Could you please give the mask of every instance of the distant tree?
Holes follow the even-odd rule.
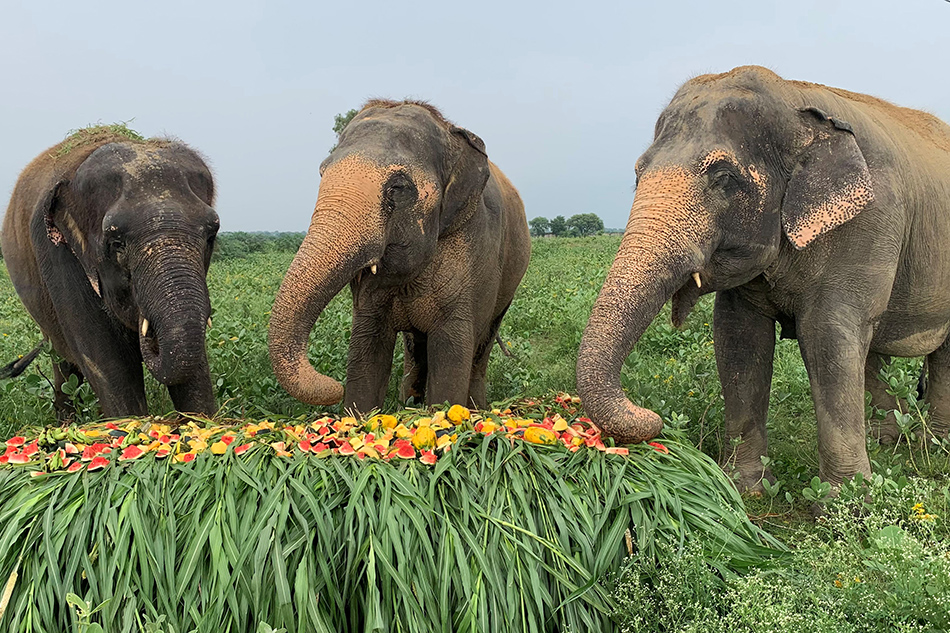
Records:
[[[604,225],[602,220],[596,214],[590,213],[572,215],[567,221],[568,230],[571,235],[583,237],[597,234],[604,231]]]
[[[567,222],[563,215],[559,215],[550,220],[550,232],[556,237],[567,235],[568,229]]]
[[[531,220],[529,223],[532,235],[539,237],[543,237],[549,230],[551,225],[547,218],[539,216]]]
[[[337,134],[337,140],[348,124],[356,115],[358,111],[354,109],[351,109],[344,114],[336,114],[334,117],[333,131]],[[336,143],[330,149],[331,153],[336,147]]]

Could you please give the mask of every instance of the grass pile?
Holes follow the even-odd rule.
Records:
[[[18,575],[2,625],[8,631],[73,631],[79,622],[66,600],[72,593],[100,611],[89,617],[114,632],[138,631],[161,620],[164,631],[254,631],[261,622],[290,631],[615,631],[619,604],[607,579],[631,553],[660,561],[676,555],[689,543],[701,553],[710,582],[717,583],[776,555],[782,547],[748,521],[740,499],[714,462],[673,433],[658,446],[636,445],[625,455],[590,448],[522,441],[504,432],[475,431],[477,422],[464,429],[433,466],[418,460],[357,459],[353,454],[278,451],[262,442],[243,453],[203,451],[190,461],[147,457],[119,462],[117,450],[106,468],[93,472],[32,474],[26,466],[0,468],[0,576]],[[580,416],[549,400],[515,412],[541,423],[563,413],[572,425]]]

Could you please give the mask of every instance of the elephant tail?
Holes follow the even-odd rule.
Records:
[[[34,348],[27,355],[22,355],[14,361],[1,368],[0,369],[0,380],[12,378],[19,376],[25,370],[44,348],[46,343],[43,341]]]

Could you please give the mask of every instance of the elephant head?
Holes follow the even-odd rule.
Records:
[[[51,239],[64,239],[79,259],[92,286],[107,309],[121,325],[137,332],[143,361],[156,379],[167,386],[178,410],[212,413],[216,410],[205,348],[205,332],[211,312],[206,275],[220,222],[213,208],[214,191],[212,175],[202,159],[193,151],[180,143],[151,141],[147,143],[108,143],[96,149],[78,167],[71,183],[61,183],[46,204],[47,224]]]
[[[439,237],[453,231],[474,213],[478,198],[490,175],[483,141],[473,133],[448,123],[435,109],[422,102],[368,101],[341,134],[338,144],[322,164],[318,197],[309,230],[281,285],[272,310],[269,329],[269,354],[277,379],[293,397],[310,404],[334,404],[344,397],[340,383],[315,371],[306,356],[309,332],[329,301],[347,284],[371,281],[379,287],[406,287],[427,267],[437,250]]]
[[[684,85],[657,119],[654,142],[638,160],[636,193],[622,243],[595,305],[581,343],[577,369],[578,389],[590,417],[609,435],[626,444],[656,437],[663,425],[658,414],[630,403],[620,385],[620,369],[631,349],[668,299],[672,298],[672,322],[679,327],[702,294],[740,286],[768,270],[787,249],[803,249],[825,233],[850,220],[873,200],[869,168],[849,126],[785,87],[778,76],[763,68],[739,68],[725,75],[697,77]]]

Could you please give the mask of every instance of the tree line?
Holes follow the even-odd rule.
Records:
[[[566,220],[562,214],[550,219],[540,216],[533,218],[529,223],[532,235],[536,237],[543,237],[549,233],[557,237],[581,237],[600,234],[604,231],[603,221],[594,213],[575,214]]]

